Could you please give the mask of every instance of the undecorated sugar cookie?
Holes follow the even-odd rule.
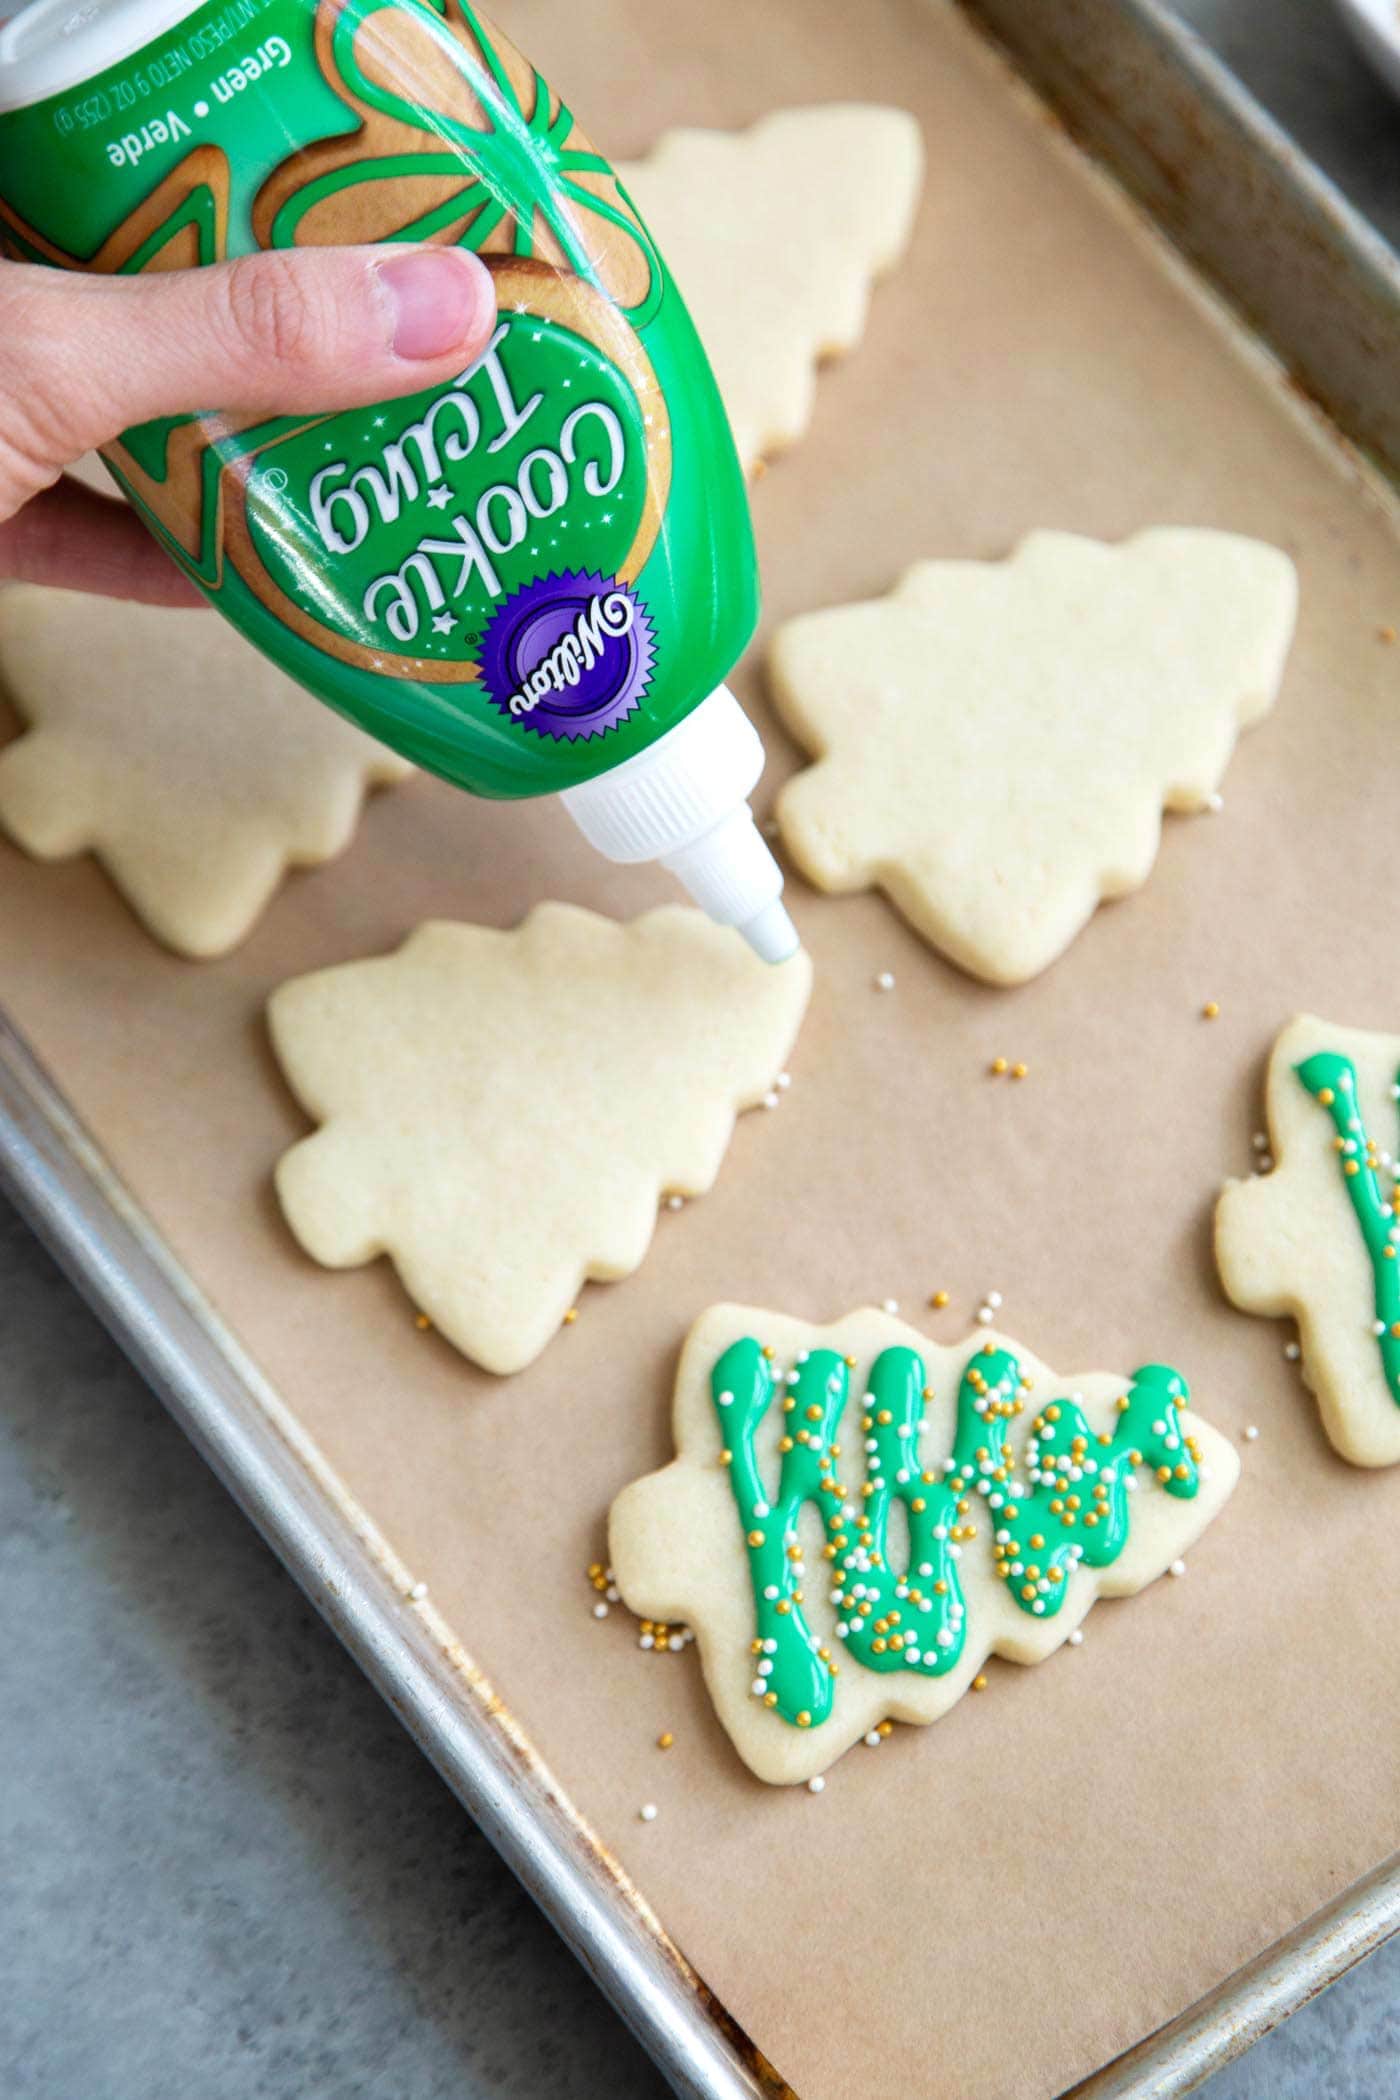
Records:
[[[943,1348],[884,1312],[864,1308],[825,1328],[751,1307],[717,1305],[691,1329],[678,1371],[674,1409],[675,1461],[623,1490],[610,1512],[610,1562],[623,1597],[633,1612],[691,1626],[718,1715],[743,1760],[766,1782],[810,1780],[886,1719],[928,1724],[956,1704],[992,1653],[1027,1665],[1045,1659],[1068,1639],[1100,1596],[1130,1596],[1167,1571],[1221,1509],[1238,1476],[1238,1456],[1225,1438],[1185,1410],[1186,1384],[1175,1371],[1152,1364],[1128,1380],[1101,1373],[1064,1381],[1016,1344],[987,1333]]]
[[[311,698],[212,613],[157,608],[54,589],[13,586],[0,593],[0,681],[29,729],[0,753],[0,824],[28,854],[49,861],[92,850],[153,935],[184,956],[210,957],[226,953],[250,931],[290,865],[320,864],[348,846],[367,788],[406,779],[413,767]]]
[[[1267,1117],[1273,1170],[1226,1185],[1215,1214],[1215,1249],[1219,1272],[1230,1300],[1248,1313],[1295,1317],[1300,1332],[1302,1376],[1317,1398],[1326,1434],[1341,1456],[1360,1466],[1385,1466],[1400,1458],[1400,1037],[1342,1028],[1313,1015],[1291,1019],[1274,1043],[1267,1080]]]
[[[880,887],[924,937],[972,974],[1001,985],[1029,980],[1064,950],[1101,902],[1144,883],[1156,857],[1162,810],[1200,811],[1218,788],[1239,729],[1268,712],[1278,689],[1295,621],[1296,579],[1289,557],[1264,543],[1216,531],[1157,528],[1115,547],[1064,532],[1032,532],[1007,562],[929,561],[912,568],[889,598],[800,616],[778,630],[769,660],[772,685],[782,719],[818,763],[788,781],[777,806],[783,839],[805,875],[828,892]]]
[[[745,471],[799,439],[812,417],[817,361],[854,348],[864,329],[871,282],[896,264],[908,242],[922,177],[922,145],[917,122],[903,110],[875,105],[834,104],[776,112],[739,135],[691,129],[667,132],[644,161],[617,167],[620,180],[666,256],[711,360]]]
[[[685,906],[662,907],[625,926],[566,904],[543,904],[513,932],[436,921],[422,925],[394,955],[330,968],[287,983],[271,997],[272,1043],[294,1094],[322,1128],[282,1156],[276,1189],[293,1234],[319,1263],[343,1269],[388,1253],[409,1295],[453,1344],[488,1370],[507,1374],[532,1361],[559,1327],[584,1281],[629,1275],[647,1252],[662,1194],[698,1195],[714,1183],[739,1110],[755,1105],[771,1087],[797,1034],[811,985],[805,953],[775,968],[756,960],[741,938]]]

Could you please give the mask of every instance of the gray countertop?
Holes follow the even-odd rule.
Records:
[[[661,2094],[660,2081],[605,2004],[150,1395],[16,1218],[0,1206],[0,1569],[7,1609],[0,1717],[0,2088],[9,2100],[482,2100],[545,2095],[610,2100]],[[1179,0],[1186,13],[1379,223],[1400,240],[1400,120],[1316,0]],[[1400,1940],[1209,2084],[1209,2100],[1369,2100],[1400,2089]]]

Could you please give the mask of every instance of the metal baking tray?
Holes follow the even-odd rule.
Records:
[[[720,2100],[790,2091],[692,1970],[574,1810],[449,1627],[408,1601],[413,1580],[362,1512],[346,1497],[287,1409],[186,1276],[22,1040],[0,1013],[0,1182],[640,2040],[678,2094]],[[1137,198],[1278,357],[1297,387],[1383,472],[1400,480],[1400,394],[1394,370],[1400,333],[1400,261],[1161,0],[963,0],[967,10],[1007,51],[1056,114]],[[1080,2100],[1160,2100],[1189,2091],[1400,1928],[1400,1859],[1380,1868],[1176,2020],[1073,2089]]]

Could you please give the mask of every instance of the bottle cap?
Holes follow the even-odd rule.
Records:
[[[720,687],[671,730],[632,759],[562,794],[561,800],[589,842],[611,860],[628,864],[656,860],[675,874],[694,900],[718,923],[736,927],[764,960],[777,963],[798,952],[799,936],[781,900],[784,874],[758,831],[747,800],[762,770],[765,755],[758,734],[728,688]]]
[[[6,20],[0,20],[0,113],[20,109],[72,88],[126,58],[194,11],[200,0],[33,0]]]

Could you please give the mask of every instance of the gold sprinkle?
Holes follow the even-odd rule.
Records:
[[[758,1529],[751,1529],[747,1535],[747,1543],[752,1549],[762,1546],[765,1541],[765,1535],[763,1531]]]
[[[797,1725],[801,1728],[809,1728],[812,1724],[812,1716],[809,1710],[804,1709],[799,1711],[795,1717]]]
[[[1333,1088],[1325,1087],[1320,1089],[1317,1097],[1320,1104],[1327,1107],[1331,1106],[1336,1098]]]
[[[987,1675],[980,1673],[972,1680],[971,1689],[975,1692],[985,1691],[988,1684]]]
[[[731,1450],[724,1448],[720,1450],[718,1462],[721,1467],[725,1467],[731,1464],[733,1455]]]
[[[1008,1071],[1008,1060],[1003,1056],[997,1056],[990,1062],[989,1071],[990,1076],[1002,1076]]]
[[[419,1332],[431,1331],[432,1323],[428,1315],[420,1312],[415,1318],[415,1325]]]
[[[1397,631],[1394,625],[1386,624],[1377,628],[1377,637],[1383,644],[1394,644],[1397,638]]]
[[[932,1309],[941,1310],[949,1303],[949,1293],[943,1289],[939,1289],[932,1294],[928,1302]],[[925,1397],[929,1397],[926,1390]]]
[[[1010,1076],[1013,1081],[1022,1081],[1028,1074],[1028,1065],[1023,1062],[1017,1062],[1011,1066]]]
[[[566,1325],[573,1325],[577,1320],[579,1316],[578,1307],[571,1307],[565,1313],[563,1317],[563,1323]]]
[[[1203,1019],[1212,1020],[1218,1017],[1220,1010],[1218,1002],[1214,1000],[1209,1000],[1202,1006],[1201,1013]]]
[[[657,1747],[664,1752],[673,1746],[675,1738],[673,1732],[665,1731],[657,1738]]]

